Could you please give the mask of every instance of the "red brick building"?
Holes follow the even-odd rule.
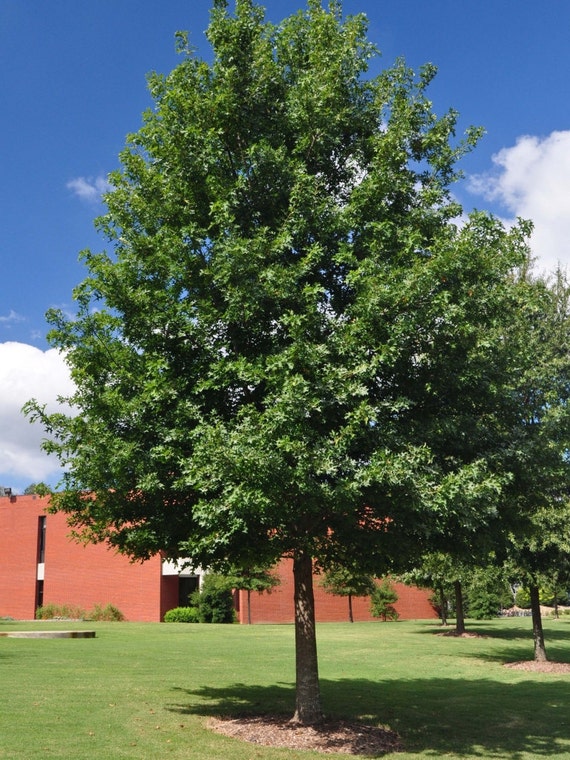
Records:
[[[143,563],[134,563],[102,544],[80,544],[70,539],[65,514],[46,514],[50,497],[27,496],[0,496],[0,616],[18,619],[33,619],[38,606],[51,603],[73,605],[88,611],[96,605],[114,604],[129,621],[160,621],[167,610],[184,603],[199,581],[197,577],[166,562],[157,556]],[[281,582],[270,594],[251,594],[251,615],[253,623],[290,623],[294,620],[292,571],[290,561],[284,559],[279,567]],[[401,619],[436,618],[426,591],[395,583],[399,598],[395,605]],[[316,615],[319,622],[344,621],[348,619],[348,604],[346,598],[325,594],[316,577],[315,590]],[[372,620],[367,599],[353,599],[353,616],[356,621]],[[236,605],[240,622],[247,622],[246,591],[236,595]]]

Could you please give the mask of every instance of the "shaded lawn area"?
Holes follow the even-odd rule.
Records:
[[[270,748],[242,742],[213,733],[205,727],[209,716],[269,713],[291,715],[294,704],[293,626],[237,626],[114,623],[1,623],[0,629],[94,627],[98,638],[39,640],[0,638],[2,705],[0,712],[0,760],[28,760],[78,757],[143,760],[170,758],[207,760],[324,757],[315,753]],[[399,760],[439,757],[456,758],[570,758],[570,677],[510,670],[503,663],[532,658],[531,620],[524,618],[468,624],[481,638],[458,639],[438,635],[443,629],[433,622],[326,624],[318,627],[322,695],[327,715],[390,727],[401,735],[405,751],[383,756]],[[548,656],[570,663],[570,618],[545,621]]]

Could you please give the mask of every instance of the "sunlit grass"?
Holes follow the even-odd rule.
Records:
[[[96,639],[0,639],[1,708],[0,713],[0,760],[37,760],[47,758],[219,760],[238,760],[313,757],[317,754],[266,748],[215,735],[205,727],[209,715],[270,712],[292,714],[294,701],[294,644],[292,626],[238,626],[114,623],[1,623],[0,630],[32,628],[95,628]],[[437,623],[322,624],[318,630],[323,701],[326,713],[389,726],[401,734],[406,752],[388,757],[399,760],[418,758],[570,758],[570,678],[505,669],[505,662],[532,658],[532,640],[529,619],[470,624],[482,637],[456,639],[443,636]],[[570,662],[570,618],[545,622],[549,657]]]

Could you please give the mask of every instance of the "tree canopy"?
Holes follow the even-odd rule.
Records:
[[[570,509],[570,287],[564,273],[558,270],[550,281],[536,280],[526,273],[523,283],[530,293],[512,326],[521,347],[520,354],[528,359],[520,364],[520,370],[512,379],[513,394],[519,410],[510,431],[510,446],[504,452],[511,479],[505,491],[506,554],[518,569],[530,591],[536,660],[547,660],[541,618],[539,588],[542,576],[567,578],[570,547],[568,528]]]
[[[401,61],[370,78],[366,71],[375,54],[363,16],[344,17],[337,1],[324,10],[318,0],[274,27],[251,0],[237,0],[233,15],[222,0],[215,0],[208,32],[213,62],[202,60],[179,38],[183,61],[168,75],[148,78],[154,106],[128,141],[106,197],[107,212],[96,222],[112,250],[82,253],[89,274],[74,292],[79,312],[74,319],[52,310],[50,342],[65,352],[76,386],[73,416],[48,415],[32,403],[27,411],[41,418],[52,438],[46,445],[66,466],[61,490],[53,499],[77,530],[143,559],[157,552],[188,557],[193,564],[224,571],[230,566],[270,565],[283,555],[293,557],[296,607],[297,683],[296,720],[309,723],[321,718],[312,591],[312,561],[325,568],[361,558],[362,569],[378,572],[443,530],[477,531],[497,509],[505,474],[490,466],[487,451],[493,439],[490,420],[505,402],[500,378],[513,367],[500,333],[513,308],[514,270],[527,259],[524,224],[507,231],[493,217],[477,212],[462,226],[449,188],[458,176],[457,160],[477,142],[478,129],[457,140],[455,111],[436,117],[426,93],[436,69],[428,64],[416,74]]]

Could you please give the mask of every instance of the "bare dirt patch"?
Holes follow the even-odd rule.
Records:
[[[355,755],[372,756],[402,750],[399,736],[389,729],[340,720],[329,720],[314,726],[303,726],[292,723],[284,716],[247,716],[232,719],[214,718],[209,720],[208,727],[216,732],[239,739],[264,746],[283,747],[298,750],[311,750],[323,753],[341,753]]]
[[[566,675],[570,675],[570,663],[548,662],[538,662],[533,660],[531,661],[522,661],[509,663],[505,663],[505,667],[516,670],[528,671],[546,673],[550,673]]]

